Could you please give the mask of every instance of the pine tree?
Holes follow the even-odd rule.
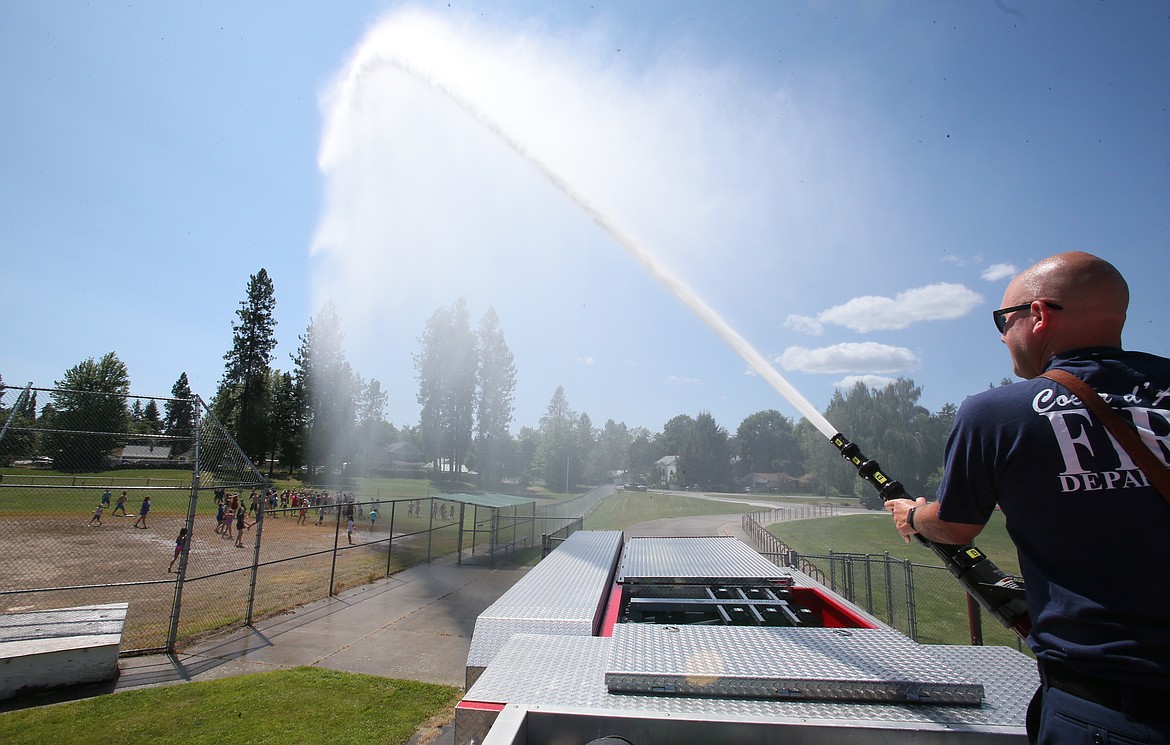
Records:
[[[155,435],[161,433],[162,427],[162,422],[157,402],[153,399],[149,399],[143,408],[141,420],[140,419],[144,433]]]
[[[466,303],[461,297],[450,309],[437,309],[427,324],[423,336],[419,339],[422,349],[414,358],[419,383],[420,425],[426,446],[425,450],[435,463],[457,474],[466,462],[473,435],[478,350],[475,335],[471,332]]]
[[[551,491],[562,489],[571,489],[572,485],[571,473],[574,448],[574,427],[577,422],[577,414],[570,407],[563,386],[558,386],[546,409],[546,413],[540,420],[540,439],[537,461],[546,486]]]
[[[225,355],[225,371],[216,394],[213,410],[236,439],[242,450],[255,461],[260,461],[268,451],[269,424],[271,393],[269,389],[270,364],[276,344],[274,309],[276,304],[273,284],[265,269],[249,278],[246,296],[235,313],[239,320],[233,323],[233,346]]]
[[[274,370],[272,376],[272,408],[270,441],[276,454],[272,459],[278,461],[282,467],[287,468],[290,475],[304,463],[305,443],[305,410],[294,376],[290,373]]]
[[[187,374],[183,371],[171,390],[171,399],[164,402],[163,433],[173,438],[171,446],[173,455],[182,455],[193,447],[196,422],[195,417],[195,402],[191,391]]]
[[[345,356],[342,346],[343,335],[340,318],[332,302],[326,304],[310,322],[294,360],[296,367],[296,388],[299,401],[303,407],[309,469],[312,474],[322,467],[328,474],[340,470],[349,456],[355,418],[357,380]]]
[[[498,484],[502,478],[504,458],[510,437],[509,428],[514,412],[514,394],[516,383],[516,372],[513,355],[506,343],[495,310],[490,307],[481,320],[478,333],[479,358],[477,372],[478,400],[476,410],[476,460],[484,484]]]
[[[384,455],[379,456],[393,441],[394,429],[385,419],[385,408],[388,396],[381,386],[380,380],[372,379],[368,383],[362,384],[358,390],[356,415],[355,454],[363,475],[371,475],[371,469],[385,464],[386,459]]]

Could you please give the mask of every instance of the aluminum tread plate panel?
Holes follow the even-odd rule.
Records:
[[[618,531],[585,531],[574,533],[477,617],[466,664],[469,680],[491,661],[512,635],[517,633],[590,636],[597,630],[611,587],[612,579],[622,546],[622,533]]]
[[[621,548],[621,531],[584,531],[575,533],[529,571],[522,580],[508,590],[481,614],[479,618],[595,621],[610,590],[610,583]]]
[[[765,718],[778,722],[820,721],[825,722],[871,724],[887,728],[930,727],[1022,733],[1026,707],[1038,682],[1034,661],[1011,649],[1002,647],[921,647],[929,655],[936,651],[960,673],[984,685],[985,697],[981,706],[958,706],[927,704],[721,698],[609,693],[604,677],[614,639],[599,637],[514,635],[465,696],[465,700],[545,708],[602,711],[649,712],[658,717],[675,715],[735,718]]]
[[[563,636],[584,636],[588,637],[592,635],[592,625],[589,621],[551,619],[518,621],[514,619],[486,619],[481,617],[476,624],[467,659],[467,667],[486,667],[512,636],[518,633]]]
[[[856,701],[931,702],[979,706],[983,699],[983,686],[958,672],[897,631],[873,629],[811,628],[620,624],[614,629],[612,649],[604,681],[611,692]]]
[[[741,582],[759,583],[792,576],[786,570],[776,566],[746,544],[736,538],[727,536],[703,537],[634,537],[627,542],[619,573],[619,582],[632,584],[711,583],[735,584]]]

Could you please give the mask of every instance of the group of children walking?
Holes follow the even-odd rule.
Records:
[[[215,490],[217,533],[228,540],[233,539],[233,522],[234,528],[235,546],[243,548],[243,532],[257,523],[247,521],[248,511],[241,506],[238,494],[225,494],[223,490]],[[175,540],[173,556],[167,571],[171,573],[183,552],[189,545],[188,528],[182,527]],[[113,497],[108,487],[103,493],[88,526],[101,526],[103,513],[109,508]],[[355,504],[347,499],[343,504],[346,521],[346,531],[348,542],[352,545],[355,528]],[[147,529],[146,519],[151,509],[151,499],[148,494],[143,499],[133,527]],[[127,493],[124,489],[111,514],[128,517],[135,516],[126,512]],[[309,505],[309,498],[301,498],[292,504],[299,509],[299,524],[304,524]],[[332,500],[321,499],[317,505],[320,513],[317,525],[322,523],[326,511],[335,505]],[[412,516],[422,512],[421,504],[416,500],[412,500],[409,511]],[[370,507],[369,516],[372,530],[378,517],[377,509]],[[253,490],[252,499],[253,511],[260,510],[257,493]],[[357,517],[361,517],[361,507],[356,506]],[[271,490],[271,496],[275,498],[275,490]]]
[[[227,496],[218,491],[216,495],[217,511],[217,525],[215,532],[225,538],[232,539],[233,521],[235,525],[236,547],[244,547],[243,536],[245,530],[253,526],[255,522],[250,523],[246,522],[248,512],[241,507],[238,494],[230,495],[230,503]],[[256,503],[256,495],[253,491],[253,503]]]
[[[110,506],[112,496],[110,490],[106,489],[103,493],[90,521],[89,526],[96,525],[100,528],[103,514]],[[151,507],[151,500],[148,494],[143,500],[136,520],[133,525],[136,528],[147,529],[146,519]],[[127,499],[127,492],[123,491],[114,508],[112,514],[117,515],[120,511],[123,517],[133,516],[127,513],[125,507]]]

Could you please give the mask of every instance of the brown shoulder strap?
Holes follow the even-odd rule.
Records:
[[[1040,376],[1056,382],[1074,393],[1106,426],[1115,439],[1129,454],[1135,463],[1146,475],[1151,484],[1170,502],[1170,471],[1160,461],[1157,456],[1143,444],[1137,432],[1122,419],[1120,415],[1104,402],[1092,386],[1069,372],[1057,368],[1045,372]]]

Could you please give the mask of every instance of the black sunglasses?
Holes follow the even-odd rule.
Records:
[[[1032,303],[1030,302],[1025,304],[997,309],[992,312],[994,324],[1001,335],[1005,334],[1006,326],[1006,316],[1011,313],[1024,310],[1029,309]],[[1038,300],[1042,303],[1050,308],[1057,310],[1063,310],[1062,306],[1052,302],[1044,300]]]

